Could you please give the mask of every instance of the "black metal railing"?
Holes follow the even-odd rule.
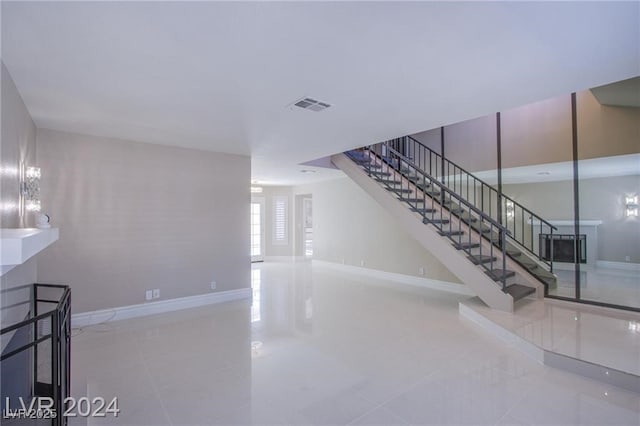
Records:
[[[553,274],[553,256],[541,256],[538,235],[543,234],[553,235],[557,228],[544,219],[510,197],[500,192],[494,187],[410,136],[405,136],[374,145],[370,148],[384,159],[386,149],[392,149],[399,152],[427,174],[440,182],[450,190],[461,196],[475,207],[510,230],[507,243],[515,244],[515,248],[520,248],[527,252],[532,259]]]
[[[506,238],[510,232],[507,228],[435,177],[423,169],[411,159],[388,144],[384,143],[345,153],[354,161],[364,167],[369,176],[375,178],[398,196],[411,210],[420,214],[425,224],[432,224],[437,228],[440,234],[447,237],[455,243],[457,249],[464,251],[473,262],[481,266],[491,278],[500,283],[504,292],[507,286],[506,261]],[[483,244],[483,236],[490,240],[493,244]],[[468,228],[472,232],[464,232]],[[502,259],[497,259],[499,253]]]
[[[71,301],[70,288],[64,285],[44,284],[37,283],[30,286],[30,299],[12,305],[12,309],[24,305],[29,305],[28,314],[24,320],[1,329],[0,335],[7,340],[19,333],[22,337],[18,347],[9,349],[1,355],[0,362],[4,363],[15,357],[26,354],[27,364],[20,367],[25,372],[21,372],[30,384],[29,395],[18,395],[23,402],[44,397],[53,404],[48,413],[21,413],[32,418],[49,418],[54,426],[67,425],[67,418],[63,415],[65,399],[70,395],[70,354],[71,320],[70,306]],[[11,413],[11,406],[6,406],[3,411],[6,416]]]

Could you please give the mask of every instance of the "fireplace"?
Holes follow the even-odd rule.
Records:
[[[587,264],[586,238],[586,234],[539,234],[539,239],[540,257],[547,261],[571,263],[576,263]],[[576,262],[576,254],[579,256]]]

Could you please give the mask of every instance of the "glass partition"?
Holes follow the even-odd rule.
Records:
[[[588,90],[577,94],[578,138],[578,157],[579,233],[584,239],[582,250],[586,253],[580,269],[579,294],[581,300],[599,303],[640,308],[640,218],[638,214],[638,199],[640,189],[640,108],[601,105]]]
[[[533,247],[533,253],[527,253],[536,263],[529,262],[533,274],[547,284],[548,295],[574,298],[576,294],[575,260],[571,256],[571,242],[574,231],[574,211],[571,112],[570,96],[564,96],[508,110],[501,113],[501,153],[503,193],[514,200],[504,205],[504,215],[508,228],[517,235],[522,235],[524,243]],[[531,211],[521,213],[518,204]],[[541,271],[548,262],[548,271]]]

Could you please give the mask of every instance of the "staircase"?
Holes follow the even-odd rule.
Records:
[[[557,283],[553,271],[552,256],[544,246],[541,251],[534,237],[534,226],[539,234],[553,234],[554,227],[513,200],[410,137],[404,137],[333,156],[331,160],[399,221],[405,229],[488,305],[492,308],[512,312],[515,302],[530,295],[542,298],[545,292],[545,286],[553,286]]]

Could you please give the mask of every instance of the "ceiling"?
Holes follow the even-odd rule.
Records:
[[[300,173],[302,163],[351,148],[484,115],[515,106],[640,75],[640,2],[629,2],[117,2],[2,2],[2,57],[38,127],[252,156],[252,178],[266,184],[296,184],[336,176],[341,172],[318,167],[318,173]],[[320,113],[290,106],[306,95],[333,105]]]

